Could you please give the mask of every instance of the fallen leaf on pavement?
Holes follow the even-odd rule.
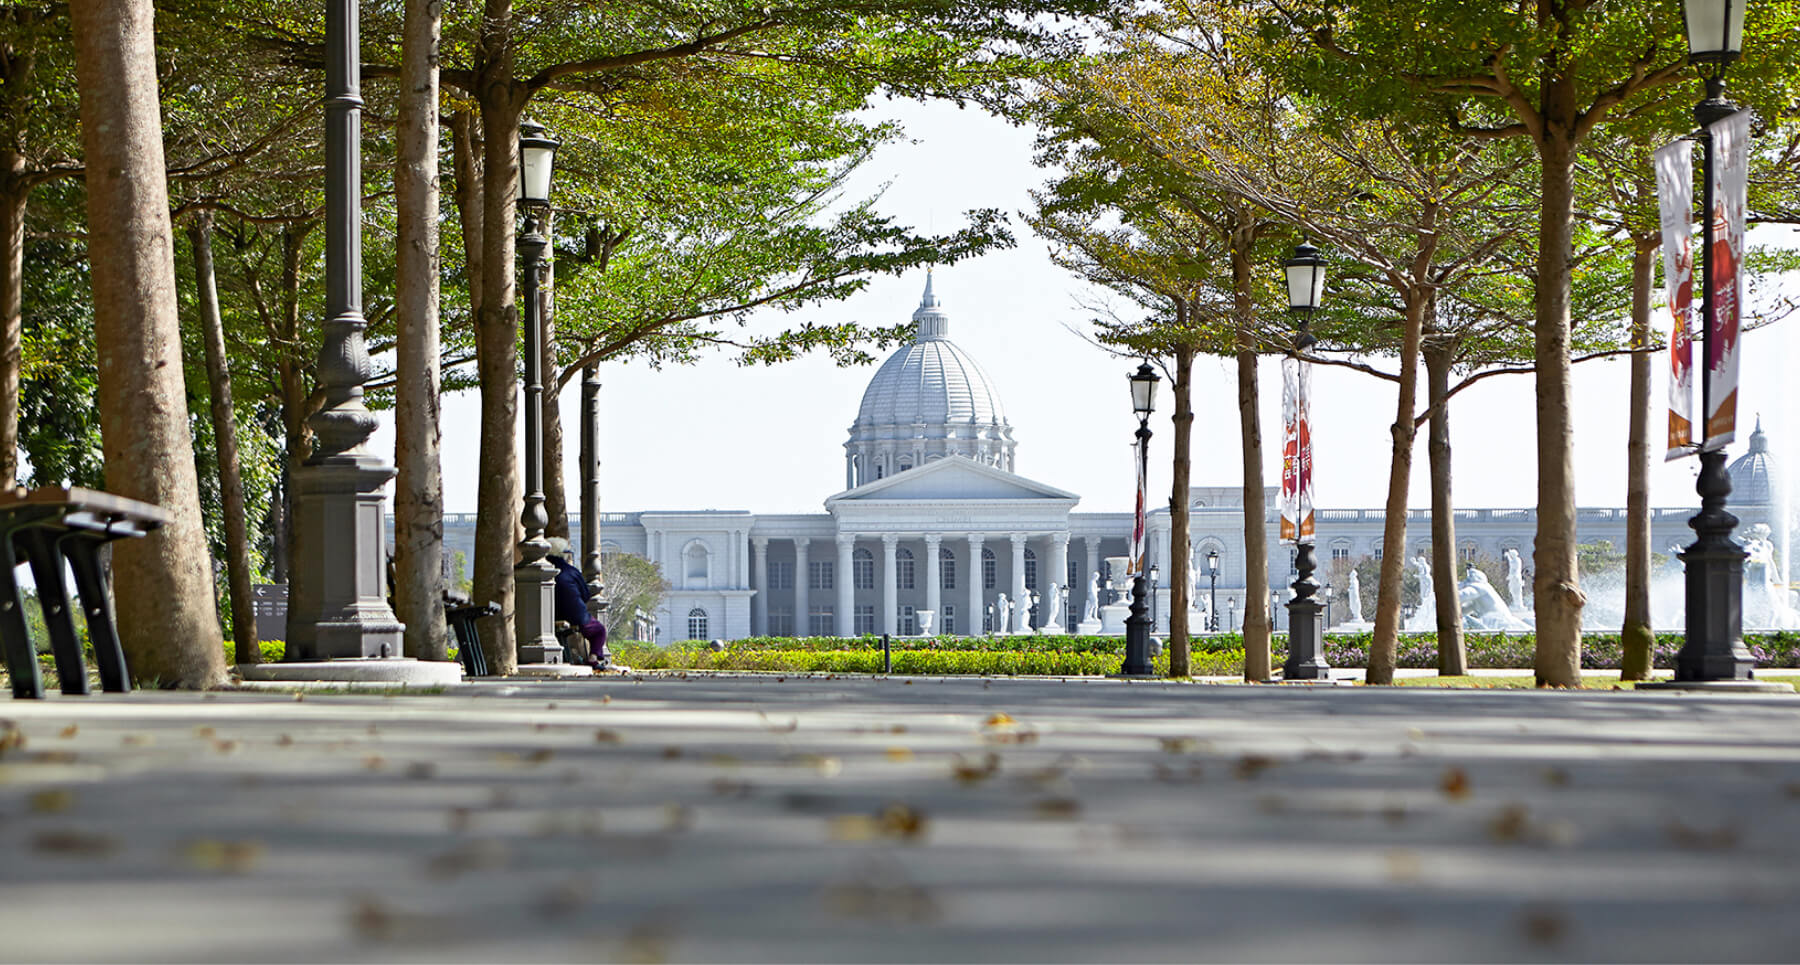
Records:
[[[67,829],[41,831],[33,837],[32,847],[38,851],[75,857],[102,857],[118,849],[119,843],[116,838],[105,834]]]
[[[958,781],[965,784],[972,784],[986,779],[997,773],[1000,767],[999,755],[989,752],[979,763],[971,763],[959,754],[952,768],[952,776]]]
[[[1461,799],[1467,797],[1471,792],[1471,787],[1469,779],[1464,771],[1460,768],[1451,767],[1445,771],[1440,782],[1440,790],[1447,796],[1453,799]]]
[[[41,790],[32,794],[29,799],[29,809],[35,813],[59,813],[69,810],[75,802],[75,795],[71,790],[59,788]]]
[[[186,863],[201,870],[235,873],[242,873],[252,870],[261,859],[265,849],[261,842],[248,840],[230,841],[210,839],[198,839],[188,843],[181,849],[181,856]]]
[[[59,732],[60,738],[68,739],[76,737],[79,732],[79,725],[71,723]]]

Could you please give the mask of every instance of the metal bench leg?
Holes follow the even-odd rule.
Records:
[[[23,599],[16,577],[16,569],[20,562],[10,532],[0,530],[0,644],[4,649],[5,662],[11,677],[12,694],[15,698],[36,699],[43,697],[42,678],[25,621]]]
[[[63,559],[56,534],[46,528],[30,528],[17,533],[16,540],[23,545],[31,567],[50,640],[62,693],[66,695],[87,695],[89,691],[81,641],[76,629],[63,574]]]
[[[81,600],[103,692],[126,693],[131,691],[129,673],[116,628],[107,578],[97,556],[102,542],[79,534],[71,534],[62,540],[62,548],[74,575],[77,594]]]

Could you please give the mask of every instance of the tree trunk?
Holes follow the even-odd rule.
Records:
[[[1427,405],[1431,407],[1428,436],[1428,451],[1431,491],[1432,566],[1435,597],[1439,674],[1459,677],[1467,673],[1466,649],[1458,589],[1457,552],[1452,490],[1452,459],[1447,399],[1454,345],[1444,341],[1425,346],[1422,353],[1427,376]],[[1435,314],[1435,296],[1430,296],[1427,312]]]
[[[1269,586],[1266,514],[1257,371],[1258,356],[1253,321],[1254,310],[1249,239],[1246,232],[1232,241],[1232,265],[1235,307],[1237,314],[1236,353],[1242,460],[1246,581],[1242,634],[1245,656],[1245,679],[1256,683],[1270,680],[1272,672],[1268,602]]]
[[[1651,614],[1650,582],[1652,561],[1649,477],[1651,466],[1651,371],[1654,355],[1647,350],[1653,345],[1651,299],[1653,264],[1660,240],[1655,234],[1637,240],[1633,258],[1632,347],[1636,350],[1630,357],[1630,385],[1625,548],[1625,583],[1621,680],[1649,680],[1654,642]]]
[[[306,236],[312,231],[313,224],[291,224],[283,227],[281,235],[281,284],[278,325],[282,353],[278,366],[286,461],[283,474],[283,529],[285,546],[284,563],[288,578],[288,605],[290,613],[300,609],[312,597],[314,576],[292,563],[304,557],[302,544],[307,537],[296,524],[292,483],[294,470],[310,457],[313,446],[312,431],[307,421],[312,411],[308,361],[304,356],[299,297],[300,271]]]
[[[22,279],[24,267],[24,235],[26,208],[29,192],[23,181],[24,158],[15,151],[0,149],[0,242],[6,247],[0,254],[0,490],[9,489],[17,482],[19,465],[18,451],[21,373],[22,369]]]
[[[450,115],[449,124],[452,146],[453,180],[453,200],[457,208],[465,258],[465,275],[471,311],[478,311],[481,304],[483,217],[482,143],[476,115],[466,110],[457,110]],[[479,354],[479,340],[476,347]]]
[[[555,313],[555,223],[553,210],[544,210],[541,231],[547,241],[539,292],[539,305],[544,331],[540,364],[545,388],[542,400],[541,426],[543,463],[541,476],[545,495],[545,507],[548,519],[545,537],[570,538],[566,480],[563,472],[564,458],[564,429],[561,417],[560,399],[563,382],[557,360]]]
[[[1406,294],[1405,313],[1395,420],[1390,429],[1392,445],[1388,490],[1384,510],[1383,547],[1377,597],[1375,623],[1365,678],[1367,684],[1386,685],[1393,684],[1401,616],[1401,583],[1406,557],[1406,521],[1415,429],[1418,363],[1427,295],[1420,289]]]
[[[473,576],[474,602],[498,604],[500,615],[483,620],[480,629],[491,669],[502,676],[516,673],[517,657],[514,629],[514,567],[521,500],[520,465],[516,432],[520,389],[517,364],[518,314],[515,292],[515,203],[518,177],[516,149],[520,117],[527,96],[524,87],[514,79],[509,0],[487,0],[478,47],[478,99],[483,143],[481,297],[476,313],[481,409],[477,527]]]
[[[1175,408],[1173,419],[1173,477],[1170,504],[1171,521],[1170,562],[1169,675],[1173,677],[1190,677],[1190,628],[1188,624],[1191,586],[1191,515],[1189,497],[1191,465],[1191,439],[1194,416],[1191,403],[1192,372],[1196,351],[1189,345],[1177,345],[1174,352],[1173,393]],[[1188,325],[1186,300],[1176,300],[1178,324],[1184,331]]]
[[[135,680],[192,688],[211,688],[225,683],[223,643],[217,616],[189,430],[181,357],[170,216],[161,135],[151,0],[70,0],[86,175],[89,255],[99,380],[99,404],[108,489],[116,494],[156,504],[170,514],[168,523],[144,539],[120,541],[113,551],[117,627]]]
[[[254,617],[252,577],[246,510],[234,414],[232,384],[218,299],[212,244],[212,213],[202,210],[187,227],[196,276],[197,310],[202,329],[210,402],[210,411],[224,520],[227,574],[235,662],[241,665],[261,662]]]
[[[435,0],[406,0],[404,18],[395,186],[399,238],[396,265],[395,510],[394,592],[396,616],[405,626],[404,651],[407,656],[431,661],[446,659],[447,636],[443,598],[443,499],[441,474],[439,286],[438,67],[441,4]]]
[[[1570,346],[1571,245],[1574,207],[1573,79],[1557,78],[1545,86],[1545,131],[1539,145],[1541,160],[1541,211],[1536,278],[1535,361],[1538,477],[1537,526],[1534,553],[1536,679],[1538,686],[1580,686],[1581,618],[1586,596],[1580,588],[1577,560],[1577,526],[1572,459],[1572,398]]]

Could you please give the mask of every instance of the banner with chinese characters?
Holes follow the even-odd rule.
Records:
[[[1714,146],[1713,211],[1709,213],[1713,228],[1711,260],[1706,281],[1709,322],[1705,347],[1705,359],[1711,379],[1706,391],[1703,450],[1719,450],[1734,439],[1738,396],[1737,387],[1744,284],[1742,265],[1745,246],[1745,212],[1747,201],[1749,111],[1739,111],[1709,126]]]
[[[1667,461],[1693,453],[1693,356],[1690,323],[1693,290],[1692,201],[1692,144],[1683,138],[1664,146],[1652,154],[1658,189],[1666,298],[1670,321]]]
[[[1312,458],[1310,439],[1310,364],[1290,357],[1283,360],[1283,400],[1284,422],[1280,500],[1280,540],[1293,543],[1312,542],[1314,533]]]

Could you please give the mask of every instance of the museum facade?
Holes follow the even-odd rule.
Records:
[[[1077,512],[1080,496],[1015,472],[1016,441],[996,387],[971,356],[950,339],[950,319],[928,275],[912,341],[883,362],[867,386],[845,445],[845,486],[813,514],[769,514],[726,510],[607,513],[602,518],[602,551],[639,554],[658,564],[670,587],[650,633],[654,640],[731,639],[760,635],[967,634],[1030,629],[1074,630],[1107,592],[1106,558],[1127,556],[1133,514]],[[1193,487],[1190,546],[1196,607],[1214,600],[1220,629],[1238,626],[1247,602],[1242,492],[1240,487]],[[1381,509],[1319,509],[1316,518],[1320,578],[1385,551]],[[1461,560],[1498,559],[1514,548],[1529,562],[1536,519],[1532,509],[1458,509],[1455,516]],[[1734,462],[1732,508],[1746,524],[1770,521],[1775,482],[1766,438],[1758,426],[1746,455]],[[1293,577],[1292,548],[1279,542],[1273,489],[1265,498],[1270,583],[1285,601]],[[1579,510],[1579,538],[1623,546],[1625,512],[1602,508]],[[1147,553],[1161,584],[1171,572],[1170,512],[1164,507],[1147,517]],[[1653,511],[1653,547],[1690,543],[1690,507]],[[1428,511],[1409,512],[1407,556],[1429,553]],[[1151,606],[1159,632],[1168,628],[1169,588],[1159,584]],[[1341,587],[1334,587],[1334,624],[1347,614]],[[1209,553],[1219,560],[1216,585],[1205,572]],[[1008,618],[1020,599],[1034,604]]]

